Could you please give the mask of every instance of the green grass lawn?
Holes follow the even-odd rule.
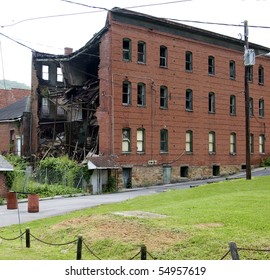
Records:
[[[22,225],[23,232],[29,226],[32,235],[30,248],[25,248],[25,234],[22,239],[8,241],[0,238],[0,259],[76,259],[76,242],[60,246],[47,245],[34,238],[35,237],[46,242],[62,244],[76,239],[80,233],[84,241],[82,255],[82,259],[131,259],[140,249],[140,245],[145,244],[149,253],[149,258],[173,260],[178,259],[217,260],[222,258],[229,249],[228,243],[233,240],[239,248],[270,250],[270,177],[265,177],[257,177],[250,180],[240,179],[210,184],[194,188],[182,190],[171,190],[161,193],[132,199],[121,203],[106,205],[75,212],[62,216],[49,218],[31,222]],[[240,259],[270,259],[270,252],[263,252],[240,250]],[[166,217],[145,217],[116,215],[115,212],[125,212],[127,211],[141,211],[164,215]],[[19,225],[0,228],[0,237],[11,238],[19,236]],[[230,260],[230,254],[225,258]]]

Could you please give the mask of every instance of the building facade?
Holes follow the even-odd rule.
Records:
[[[31,92],[30,90],[22,89],[15,89],[5,90],[1,89],[0,92],[0,135],[1,133],[0,152],[1,154],[5,154],[10,153],[30,159],[31,157]]]
[[[61,149],[72,156],[77,155],[81,158],[87,153],[111,156],[120,166],[119,182],[122,187],[143,186],[176,182],[189,178],[195,179],[229,174],[244,169],[246,165],[245,127],[244,68],[243,58],[244,48],[243,41],[212,32],[122,9],[114,8],[108,14],[105,27],[92,38],[86,45],[76,52],[66,55],[33,54],[33,100],[36,100],[36,116],[33,123],[33,130],[37,130],[36,149],[39,150],[46,137],[55,143],[63,135]],[[250,125],[250,149],[252,166],[258,166],[269,153],[270,145],[267,140],[269,136],[270,114],[270,78],[265,74],[270,67],[270,59],[264,56],[270,49],[254,44],[249,44],[257,56],[255,65],[249,67],[248,75],[250,98],[249,103]],[[59,108],[65,118],[59,118],[54,114],[42,122],[42,110],[48,111],[48,106],[54,107],[54,113]],[[40,133],[50,128],[50,133],[44,138]]]

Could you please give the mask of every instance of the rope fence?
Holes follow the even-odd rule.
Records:
[[[30,248],[31,246],[31,237],[35,240],[42,243],[46,245],[55,246],[62,246],[69,245],[77,242],[76,260],[81,260],[82,258],[82,254],[83,244],[87,251],[91,253],[97,260],[102,260],[86,243],[83,239],[82,235],[78,235],[77,239],[68,242],[62,243],[53,243],[47,242],[35,236],[31,233],[29,228],[26,228],[25,232],[14,238],[5,238],[1,236],[0,235],[0,239],[8,241],[13,241],[20,238],[21,240],[24,235],[25,235],[25,240],[26,248]],[[147,250],[145,245],[141,245],[141,247],[140,251],[133,256],[130,260],[134,259],[140,255],[141,256],[141,260],[146,260],[148,255],[153,259],[155,259]]]
[[[13,238],[5,238],[0,235],[0,239],[7,241],[13,241],[21,238],[25,235],[25,240],[26,248],[30,248],[31,244],[31,236],[35,240],[44,244],[54,246],[63,246],[77,243],[76,260],[82,260],[82,250],[84,245],[86,250],[98,260],[102,260],[86,243],[83,239],[82,235],[78,235],[77,239],[68,242],[62,243],[50,243],[40,239],[35,236],[31,233],[29,228],[26,228],[25,232],[24,232],[17,236]],[[229,250],[218,260],[224,260],[230,254],[232,260],[240,260],[239,251],[258,252],[270,253],[270,249],[265,249],[245,248],[237,247],[236,242],[229,242]],[[140,260],[147,260],[147,256],[154,260],[158,260],[151,253],[147,251],[147,247],[142,244],[140,250],[132,257],[128,260],[134,260],[140,256]]]

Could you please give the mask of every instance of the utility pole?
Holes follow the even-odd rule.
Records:
[[[246,155],[246,179],[249,180],[251,179],[251,172],[250,153],[250,108],[249,87],[249,76],[248,78],[249,72],[249,67],[251,67],[251,63],[245,63],[245,70],[244,83],[245,103],[245,125]],[[248,23],[245,19],[244,24],[244,28],[245,48],[245,59],[247,54],[248,56],[249,54],[248,31]]]

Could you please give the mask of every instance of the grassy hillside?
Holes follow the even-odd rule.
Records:
[[[270,249],[270,177],[257,177],[248,182],[244,179],[222,182],[184,190],[174,190],[148,196],[135,198],[125,202],[109,205],[105,205],[82,211],[78,211],[62,216],[27,223],[22,226],[23,229],[29,227],[33,235],[37,238],[50,243],[65,243],[76,239],[78,235],[82,234],[84,242],[82,259],[96,259],[97,255],[101,259],[130,259],[138,252],[141,244],[145,244],[151,257],[158,259],[207,259],[216,260],[221,259],[228,250],[228,242],[235,241],[238,247],[249,249]],[[0,259],[76,259],[76,243],[60,246],[51,246],[44,244],[32,237],[30,249],[25,248],[25,239],[21,243],[20,239],[12,241],[0,240]],[[266,252],[246,251],[240,251],[240,259],[270,259],[270,253]],[[19,226],[0,228],[0,237],[12,238],[19,234]]]
[[[25,85],[27,84],[16,82],[17,81],[4,80],[6,81],[0,80],[0,89],[6,89],[4,88],[8,89],[15,88],[26,89],[30,89],[30,86]]]

